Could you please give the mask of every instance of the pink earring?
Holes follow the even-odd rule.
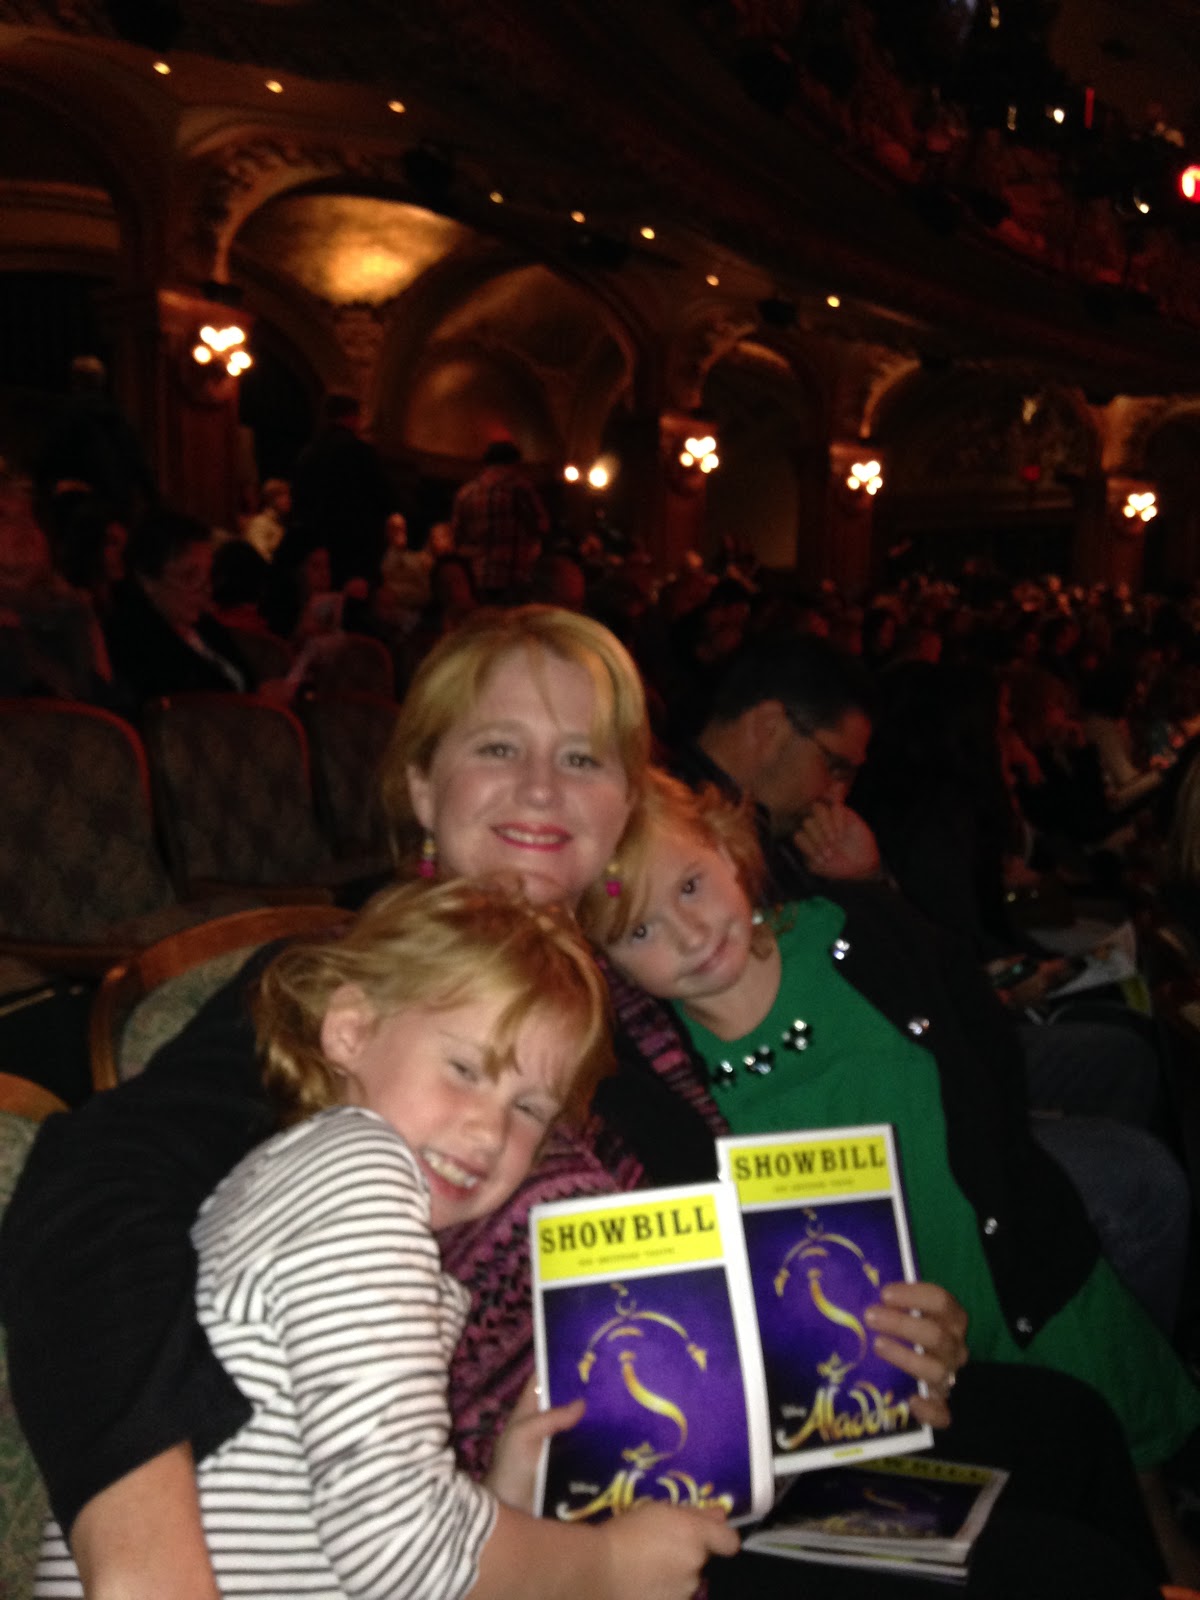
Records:
[[[423,879],[430,880],[436,875],[437,863],[437,850],[435,841],[431,833],[426,832],[422,846],[420,859],[417,865],[417,873]]]
[[[608,866],[605,879],[605,892],[611,899],[620,896],[622,886],[619,874],[619,868],[617,863],[614,859]]]

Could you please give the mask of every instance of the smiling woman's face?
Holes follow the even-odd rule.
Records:
[[[541,671],[532,671],[529,657],[523,652],[503,657],[488,677],[474,705],[440,740],[427,773],[410,766],[408,780],[414,815],[435,839],[441,873],[473,877],[500,872],[516,873],[533,901],[575,904],[586,887],[602,875],[628,819],[630,804],[627,779],[615,743],[598,748],[593,742],[594,684],[583,666],[544,652],[539,656]]]

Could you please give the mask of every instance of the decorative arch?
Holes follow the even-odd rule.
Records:
[[[463,249],[428,271],[392,306],[381,366],[379,432],[422,454],[478,457],[491,435],[510,430],[531,459],[556,460],[597,449],[605,420],[632,373],[628,338],[604,306],[580,286],[542,264],[515,259],[506,249]],[[447,430],[446,447],[439,450],[431,406],[438,412],[473,366],[490,399],[491,413],[477,411],[467,431]],[[506,419],[502,397],[504,384],[510,385],[511,416]]]
[[[1167,398],[1156,398],[1151,400],[1134,401],[1130,404],[1136,408],[1125,431],[1119,467],[1132,475],[1143,473],[1153,477],[1157,457],[1161,458],[1165,440],[1195,430],[1200,432],[1200,400],[1174,401]]]
[[[232,244],[250,217],[277,197],[318,184],[362,186],[400,200],[406,191],[403,163],[398,153],[356,138],[353,145],[307,137],[260,123],[241,123],[211,131],[186,151],[186,161],[179,177],[183,196],[171,249],[174,265],[181,276],[228,282]]]
[[[889,451],[890,491],[894,494],[936,493],[939,485],[1000,491],[1025,483],[1048,485],[1084,476],[1100,462],[1100,439],[1092,416],[1080,394],[1023,372],[961,367],[943,373],[922,368],[904,373],[877,398],[872,436]],[[1037,467],[1037,477],[1022,477],[1022,470]]]
[[[246,308],[255,317],[255,345],[264,339],[275,342],[301,378],[315,405],[323,391],[345,390],[351,386],[351,375],[345,354],[328,319],[328,308],[292,284],[285,284],[254,261],[238,259],[238,280],[244,291]]]
[[[786,567],[797,563],[798,543],[817,536],[816,524],[809,526],[809,508],[823,504],[827,448],[826,399],[815,372],[794,353],[744,338],[719,357],[708,370],[702,393],[703,410],[715,420],[721,466],[707,484],[705,541],[712,551],[726,535],[750,547],[765,566]]]
[[[528,461],[542,463],[563,459],[564,445],[548,397],[537,375],[515,353],[499,349],[483,350],[473,341],[444,341],[430,351],[414,375],[401,436],[393,442],[384,435],[384,441],[425,459],[477,463],[487,442],[500,437],[512,437]]]

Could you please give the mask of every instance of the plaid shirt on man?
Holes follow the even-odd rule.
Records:
[[[507,596],[528,586],[550,520],[536,490],[517,465],[497,464],[488,467],[459,490],[454,502],[452,522],[456,548],[473,561],[480,590],[486,597]]]

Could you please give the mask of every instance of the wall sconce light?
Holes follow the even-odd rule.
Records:
[[[205,367],[216,364],[223,367],[228,376],[236,377],[253,365],[253,359],[244,347],[246,336],[244,329],[235,324],[219,328],[207,324],[199,330],[198,339],[192,350],[192,359],[198,366]]]
[[[1136,519],[1143,524],[1153,519],[1157,514],[1156,494],[1152,491],[1129,493],[1122,508],[1124,517],[1131,520]]]
[[[571,464],[564,466],[563,473],[564,480],[569,483],[577,483],[581,475],[578,466]]]
[[[710,434],[700,437],[688,437],[678,456],[679,465],[687,470],[697,466],[701,473],[708,475],[720,466],[719,456],[716,452],[716,438]]]
[[[852,491],[857,492],[865,489],[868,495],[875,496],[883,486],[880,461],[872,460],[854,463],[846,480],[847,487]]]
[[[588,471],[586,476],[588,485],[594,490],[601,491],[608,487],[611,481],[613,474],[609,466],[599,460]]]

